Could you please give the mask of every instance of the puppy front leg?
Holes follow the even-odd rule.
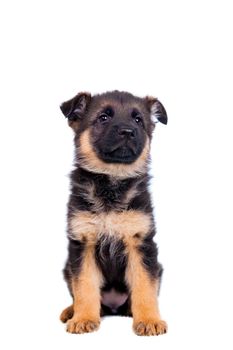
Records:
[[[71,333],[80,333],[91,332],[99,328],[100,322],[100,315],[101,301],[100,290],[102,279],[101,273],[100,272],[96,265],[95,258],[95,250],[93,245],[85,247],[81,270],[77,276],[74,275],[72,278],[72,292],[74,300],[73,307],[73,316],[67,323],[67,331]]]
[[[128,255],[128,264],[126,272],[126,279],[130,289],[131,293],[131,309],[133,317],[133,329],[137,335],[157,335],[161,334],[166,333],[167,329],[166,323],[160,317],[157,297],[159,286],[159,280],[152,277],[148,273],[143,265],[142,257],[137,247],[134,246],[129,248]]]

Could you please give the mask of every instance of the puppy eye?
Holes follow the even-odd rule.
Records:
[[[110,107],[106,107],[108,108],[105,108],[103,112],[99,115],[98,120],[103,123],[107,121],[112,117],[113,117],[114,113],[113,109]]]
[[[142,122],[142,118],[139,116],[137,116],[133,119],[135,119],[136,123],[138,123]]]
[[[139,124],[140,122],[142,125],[142,118],[140,114],[137,110],[133,110],[131,114],[132,118],[136,121],[135,122]]]
[[[105,113],[101,113],[98,118],[99,121],[103,123],[104,122],[108,121],[110,118],[110,116]]]

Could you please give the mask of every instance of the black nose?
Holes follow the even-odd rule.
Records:
[[[125,127],[123,127],[118,130],[119,135],[126,137],[132,138],[135,137],[135,131],[131,128]]]

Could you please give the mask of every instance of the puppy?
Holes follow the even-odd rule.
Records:
[[[74,133],[75,153],[75,167],[71,174],[71,193],[68,205],[68,257],[64,270],[64,276],[74,303],[64,310],[60,317],[61,321],[67,322],[67,331],[71,333],[84,333],[96,330],[100,324],[100,317],[106,315],[124,315],[133,317],[133,329],[137,335],[157,335],[166,333],[167,325],[160,317],[157,297],[163,269],[157,258],[157,247],[153,239],[155,228],[148,185],[149,179],[148,171],[150,146],[153,130],[157,121],[167,125],[167,115],[165,109],[158,99],[151,97],[140,98],[126,92],[114,91],[92,96],[88,93],[80,93],[70,100],[61,104],[61,109]]]

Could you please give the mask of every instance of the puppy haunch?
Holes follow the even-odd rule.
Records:
[[[60,317],[63,322],[67,322],[67,331],[73,333],[81,333],[93,331],[99,327],[101,315],[133,315],[133,328],[137,335],[155,335],[165,333],[167,328],[166,324],[160,317],[157,298],[163,269],[157,258],[158,252],[153,237],[156,233],[150,196],[148,189],[149,180],[148,169],[151,138],[156,122],[167,124],[167,115],[164,107],[158,99],[151,97],[140,98],[125,92],[114,91],[92,96],[88,93],[80,93],[60,106],[75,134],[75,168],[71,174],[71,191],[68,207],[68,258],[63,272],[74,303],[64,310]]]

